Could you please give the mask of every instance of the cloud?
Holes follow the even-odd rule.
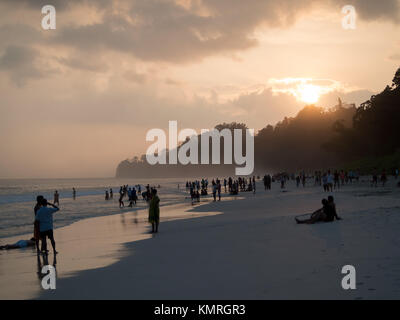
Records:
[[[181,64],[198,62],[208,57],[222,55],[230,56],[257,46],[258,42],[254,33],[260,28],[285,28],[291,26],[301,17],[307,14],[315,7],[323,5],[340,10],[340,4],[354,4],[360,18],[369,21],[377,19],[399,23],[399,1],[395,0],[378,1],[372,0],[326,0],[322,1],[312,0],[271,0],[267,1],[251,0],[246,1],[232,0],[182,0],[178,1],[168,0],[140,0],[130,1],[124,0],[114,1],[76,0],[70,1],[56,0],[51,3],[61,12],[56,16],[63,21],[63,14],[80,12],[79,18],[88,17],[95,11],[103,12],[101,19],[89,24],[80,23],[58,23],[58,29],[53,32],[44,32],[38,27],[37,18],[41,14],[37,9],[47,2],[39,0],[22,0],[18,2],[7,0],[2,14],[10,13],[18,6],[26,7],[30,10],[26,20],[32,25],[27,25],[22,22],[0,25],[1,46],[46,47],[62,50],[66,49],[74,54],[70,56],[57,57],[59,63],[74,69],[104,72],[107,67],[100,60],[108,51],[126,54],[139,61],[154,63]],[[32,66],[26,74],[25,79],[42,74]],[[23,79],[20,74],[14,77]],[[95,58],[87,59],[88,55]]]
[[[360,18],[367,21],[380,20],[387,20],[397,24],[400,23],[400,4],[398,0],[386,0],[382,1],[372,0],[341,0],[341,4],[345,5],[349,4],[354,6],[356,8],[357,14]]]
[[[128,12],[115,12],[107,14],[101,23],[65,28],[58,33],[55,39],[58,43],[94,52],[102,49],[126,52],[144,61],[160,61],[172,63],[184,63],[198,61],[206,57],[218,54],[239,52],[257,46],[258,42],[254,36],[254,32],[260,27],[281,28],[290,26],[296,22],[299,17],[305,14],[315,6],[322,3],[315,0],[277,0],[263,1],[255,0],[241,1],[223,0],[217,1],[209,0],[186,2],[190,5],[183,6],[174,1],[144,0],[132,2]],[[355,0],[351,1],[341,1],[343,4],[349,2],[355,5],[360,18],[366,20],[385,19],[398,23],[399,7],[397,0],[389,0],[382,2],[371,0]],[[332,7],[337,7],[337,2],[325,0]],[[204,9],[199,11],[199,7]]]
[[[67,57],[68,58],[61,57],[56,59],[59,63],[70,68],[75,69],[94,72],[103,72],[107,71],[108,67],[106,63],[100,59],[98,58],[80,55],[73,55],[75,56]]]
[[[389,60],[393,60],[396,61],[400,60],[400,53],[394,53],[396,54],[391,54],[388,58]]]
[[[98,6],[103,7],[110,3],[110,1],[104,0],[67,0],[69,1],[61,0],[50,0],[52,1],[44,0],[17,0],[19,1],[11,0],[2,0],[3,3],[12,5],[13,6],[24,6],[33,9],[41,10],[42,7],[49,4],[54,6],[58,10],[63,11],[69,9],[71,5],[82,4],[89,4]]]
[[[0,57],[0,71],[8,73],[13,82],[15,82],[19,86],[23,86],[28,79],[35,78],[40,78],[44,76],[45,72],[39,67],[38,62],[40,55],[37,51],[29,47],[17,46],[8,46],[5,51]]]

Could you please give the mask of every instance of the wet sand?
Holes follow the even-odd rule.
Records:
[[[55,266],[58,280],[76,275],[80,271],[104,267],[116,262],[128,253],[123,245],[124,243],[151,238],[147,221],[147,209],[115,215],[92,218],[82,220],[65,227],[59,228],[54,231],[56,243],[56,248],[59,254],[55,256],[52,252],[50,243],[48,240],[48,248],[50,252],[47,258],[42,255],[37,255],[36,249],[32,248],[9,250],[0,250],[0,299],[31,299],[41,294],[43,290],[41,286],[41,270],[43,265],[49,264]],[[162,221],[166,221],[203,216],[205,213],[187,213],[190,206],[186,203],[181,205],[175,205],[162,207]],[[1,239],[2,244],[10,244],[22,239],[30,239],[32,234]]]

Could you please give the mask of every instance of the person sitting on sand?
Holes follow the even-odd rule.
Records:
[[[325,222],[330,222],[335,220],[333,219],[340,220],[342,219],[337,215],[336,209],[336,205],[335,205],[333,196],[328,196],[328,204],[329,206],[327,212],[326,211],[327,216]]]
[[[342,219],[337,216],[333,197],[331,196],[328,198],[331,200],[323,199],[322,198],[322,203],[323,207],[312,213],[310,218],[305,220],[301,220],[296,217],[295,219],[298,224],[313,224],[317,222],[329,222],[334,221],[334,219],[340,220]]]
[[[36,244],[35,238],[31,238],[30,240],[20,240],[13,244],[7,244],[3,246],[0,246],[0,250],[6,250],[23,248],[30,247],[34,247]]]
[[[152,198],[150,202],[149,209],[149,215],[148,220],[150,224],[151,222],[152,228],[152,229],[151,233],[158,232],[158,228],[160,216],[160,212],[159,205],[160,200],[158,196],[157,195],[157,191],[156,189],[152,189]]]

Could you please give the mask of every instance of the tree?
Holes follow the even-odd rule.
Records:
[[[399,88],[400,86],[400,68],[399,68],[396,73],[393,79],[393,85],[395,88]]]

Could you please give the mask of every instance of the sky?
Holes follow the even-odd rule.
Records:
[[[269,124],[275,124],[286,116],[294,116],[306,105],[312,103],[325,108],[334,107],[339,96],[343,101],[358,105],[390,84],[396,70],[400,65],[400,0],[184,0],[70,0],[1,0],[0,8],[0,178],[63,178],[112,177],[120,161],[142,155],[151,143],[145,141],[147,131],[154,128],[168,129],[168,120],[177,120],[179,128],[207,129],[224,122],[240,122],[257,131]],[[42,6],[52,4],[56,10],[56,29],[44,30],[42,26]],[[342,8],[351,4],[356,11],[356,29],[344,29]]]

